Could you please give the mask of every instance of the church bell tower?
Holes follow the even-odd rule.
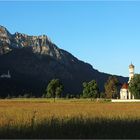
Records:
[[[129,79],[128,84],[129,84],[131,80],[134,76],[134,70],[135,66],[131,63],[129,66]],[[133,96],[129,90],[128,93],[128,98],[130,99],[134,99],[134,94]]]
[[[134,70],[135,66],[131,63],[129,66],[129,79],[128,83],[130,83],[130,81],[134,76]]]

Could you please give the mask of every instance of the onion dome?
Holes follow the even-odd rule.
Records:
[[[129,66],[129,68],[134,68],[135,66],[131,63]]]

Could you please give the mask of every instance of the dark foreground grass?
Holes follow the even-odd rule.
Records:
[[[41,139],[45,138],[52,139],[64,139],[62,138],[69,139],[106,139],[104,138],[109,139],[109,138],[114,139],[135,139],[135,138],[139,139],[140,137],[140,120],[138,119],[131,119],[123,120],[119,118],[115,119],[95,118],[86,118],[81,117],[77,118],[67,118],[61,119],[55,118],[51,118],[51,120],[43,120],[42,122],[38,123],[33,122],[31,125],[26,126],[20,125],[22,126],[12,126],[8,125],[3,127],[4,128],[0,128],[0,138],[3,139],[9,139],[7,138],[14,139],[36,139],[40,138]]]

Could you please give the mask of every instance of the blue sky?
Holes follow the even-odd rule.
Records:
[[[132,62],[136,67],[136,73],[140,73],[140,8],[140,1],[131,2],[133,1],[107,1],[87,1],[41,1],[43,2],[35,1],[12,2],[4,1],[0,1],[0,25],[4,26],[12,33],[18,32],[25,33],[31,35],[39,35],[44,34],[48,35],[55,44],[59,47],[70,52],[79,59],[89,63],[96,69],[103,72],[125,76],[128,76],[128,65]]]

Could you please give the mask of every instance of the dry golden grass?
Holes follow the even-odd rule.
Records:
[[[57,100],[54,104],[53,100],[43,99],[11,99],[7,100],[0,100],[0,138],[140,138],[139,130],[140,128],[140,103],[123,103],[99,102],[87,100]]]
[[[30,100],[0,100],[0,126],[3,126],[8,124],[15,125],[22,125],[31,124],[32,119],[35,115],[35,119],[37,123],[47,118],[55,117],[56,118],[62,118],[67,117],[69,118],[74,117],[78,117],[82,116],[86,118],[102,118],[113,119],[117,118],[124,119],[139,119],[140,117],[140,103],[101,103],[89,101],[77,100],[58,100],[54,103],[53,101],[49,100],[40,100],[42,99],[37,100],[33,100],[29,99]]]

